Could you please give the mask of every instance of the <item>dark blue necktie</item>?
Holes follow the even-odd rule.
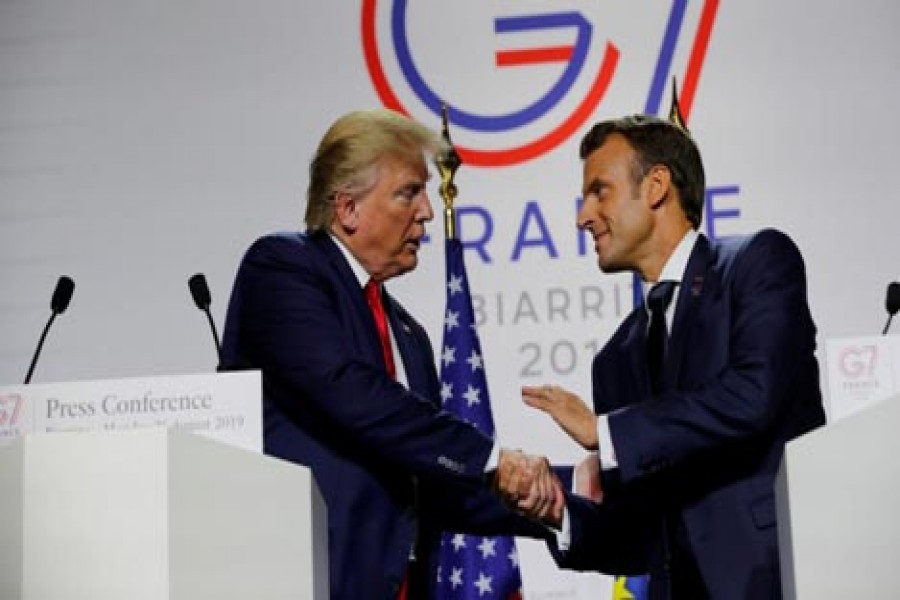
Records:
[[[650,313],[650,323],[647,340],[648,368],[652,393],[657,394],[662,390],[664,378],[664,367],[666,355],[668,337],[665,314],[668,306],[672,299],[677,284],[673,281],[664,281],[656,284],[650,290],[647,302]]]

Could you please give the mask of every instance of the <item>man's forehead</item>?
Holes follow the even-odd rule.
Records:
[[[630,164],[634,158],[635,154],[634,150],[625,138],[618,134],[611,134],[601,145],[590,153],[584,161],[583,166],[585,175],[591,172],[601,172],[623,164]]]
[[[588,156],[585,162],[591,161],[592,156],[596,162],[602,160],[607,161],[620,158],[631,159],[635,152],[629,141],[622,135],[618,133],[612,133],[604,139],[603,143],[591,152]]]
[[[424,156],[410,157],[391,155],[386,155],[379,161],[378,165],[383,174],[389,172],[399,177],[414,178],[428,178],[428,168]]]

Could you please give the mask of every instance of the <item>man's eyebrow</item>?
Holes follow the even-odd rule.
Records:
[[[397,190],[398,193],[417,193],[421,191],[425,186],[426,181],[418,180],[413,180],[415,181],[410,181],[399,186]]]
[[[583,195],[594,194],[599,193],[606,184],[598,178],[594,178],[588,183],[584,186],[583,191]]]

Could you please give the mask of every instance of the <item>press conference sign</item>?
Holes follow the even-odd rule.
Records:
[[[178,428],[252,451],[262,452],[261,399],[261,377],[258,370],[232,373],[188,375],[147,378],[136,378],[0,387],[0,446],[8,444],[19,436],[36,433],[105,431],[153,427]]]
[[[833,422],[851,415],[895,395],[900,381],[900,336],[891,335],[830,339],[826,341],[826,366],[829,394],[828,411],[829,421]]]

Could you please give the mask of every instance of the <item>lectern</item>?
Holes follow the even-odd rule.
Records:
[[[900,397],[892,397],[788,443],[776,483],[782,585],[785,600],[806,600],[856,598],[900,598],[900,481]]]
[[[128,431],[26,435],[0,451],[0,599],[49,600],[61,599],[130,600],[245,599],[326,600],[328,596],[327,531],[325,508],[310,472],[302,467],[175,429],[153,428]]]

